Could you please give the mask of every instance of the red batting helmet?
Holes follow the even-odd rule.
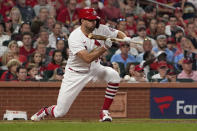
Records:
[[[97,14],[97,13],[94,8],[83,8],[85,9],[81,9],[79,13],[79,17],[81,21],[81,19],[93,20],[97,20],[97,24],[96,28],[100,27],[99,26],[100,18]]]
[[[94,8],[83,8],[85,9],[81,9],[79,13],[79,18],[82,19],[95,20],[100,19],[99,15],[98,17],[96,11],[95,12]]]

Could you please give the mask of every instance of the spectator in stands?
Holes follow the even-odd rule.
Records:
[[[121,71],[120,72],[120,68],[117,62],[112,62],[112,68],[117,71],[119,75],[120,75]],[[120,77],[121,77],[122,76],[120,76]]]
[[[49,56],[47,52],[47,48],[45,43],[41,41],[40,40],[37,44],[36,48],[36,52],[40,53],[42,56],[42,66],[46,67],[51,61],[51,57]]]
[[[23,22],[22,17],[20,10],[16,7],[13,7],[10,12],[10,16],[9,16],[12,22],[13,32],[14,33],[19,33],[19,31],[20,27]]]
[[[34,52],[30,57],[29,62],[27,66],[32,63],[34,63],[39,70],[40,74],[42,75],[44,71],[44,70],[47,68],[43,66],[42,61],[42,55],[38,52]]]
[[[25,2],[27,1],[25,0],[17,0],[17,6],[16,4],[17,7],[20,11],[22,16],[22,20],[26,22],[29,21],[29,22],[32,21],[35,16],[35,13],[32,7],[31,6],[27,6]]]
[[[32,22],[31,25],[31,31],[33,35],[32,37],[32,41],[35,41],[39,36],[39,34],[40,30],[44,28],[44,25],[45,23],[39,20],[36,20]]]
[[[125,82],[129,83],[135,81],[133,76],[134,76],[135,71],[134,73],[135,68],[135,64],[133,63],[129,63],[126,70],[126,74],[123,79],[122,81]]]
[[[159,21],[157,25],[156,32],[156,36],[161,35],[165,35],[165,23],[161,21]]]
[[[184,30],[182,30],[179,28],[178,27],[175,31],[175,39],[177,46],[178,49],[180,46],[180,42],[179,42],[182,36],[183,37],[185,35],[183,31]]]
[[[36,16],[36,20],[43,22],[45,25],[47,20],[47,19],[49,15],[49,12],[48,8],[44,7],[42,7],[41,9],[40,7],[39,14]]]
[[[17,77],[16,81],[29,81],[27,75],[27,69],[23,66],[19,66],[17,69]]]
[[[151,69],[155,70],[159,69],[157,68],[160,61],[164,61],[167,62],[167,54],[163,51],[158,51],[155,55],[156,60],[155,60],[151,66]],[[169,66],[169,65],[168,64],[168,66]]]
[[[128,36],[132,37],[135,33],[136,35],[137,30],[136,32],[136,22],[133,14],[126,14],[125,19],[126,17],[126,21],[127,25],[126,23],[126,29],[128,33]]]
[[[158,19],[154,18],[152,20],[151,18],[148,28],[146,30],[148,36],[154,39],[155,37],[156,39],[157,29],[157,20]]]
[[[127,25],[126,20],[125,18],[121,18],[117,19],[117,21],[118,25],[117,23],[117,29],[123,32],[128,36],[129,34],[126,29],[127,28],[126,23]]]
[[[7,16],[8,16],[11,9],[14,5],[15,5],[14,0],[8,0],[10,1],[6,0],[0,0],[0,8],[1,6],[0,11],[0,21],[3,21],[3,18],[5,21],[6,17]]]
[[[197,71],[192,70],[192,65],[193,61],[190,59],[185,59],[187,58],[183,59],[182,66],[183,69],[181,73],[179,75],[178,73],[178,78],[191,79],[195,81],[197,81]]]
[[[144,22],[145,21],[147,27],[149,24],[151,19],[156,18],[157,12],[156,11],[156,7],[152,5],[147,5],[145,8],[145,13],[143,17]]]
[[[56,19],[54,17],[50,16],[47,18],[47,21],[45,27],[47,30],[50,35],[53,31],[53,27],[56,22]]]
[[[195,30],[195,27],[193,22],[187,24],[186,33],[187,37],[191,39],[189,40],[191,40],[193,45],[194,45],[195,48],[197,48],[197,39],[196,41],[197,35],[197,30]]]
[[[184,20],[182,16],[183,16],[182,9],[180,7],[176,7],[176,8],[173,13],[176,17],[177,19],[177,25],[182,26],[180,27],[186,28],[186,24],[189,22],[186,20]]]
[[[66,43],[66,39],[63,37],[58,37],[57,40],[56,44],[57,50],[58,50],[62,51],[63,59],[67,60],[68,56],[66,48],[68,48],[68,43]],[[55,50],[52,50],[50,54],[51,56]]]
[[[144,8],[142,8],[138,5],[136,4],[136,0],[124,0],[124,2],[125,6],[129,6],[131,9],[130,8],[130,13],[134,14],[136,16],[140,16],[140,17],[144,15],[145,13],[143,9]]]
[[[4,81],[10,81],[16,79],[17,75],[16,76],[17,71],[17,67],[20,66],[20,62],[18,60],[14,59],[13,59],[9,61],[6,66],[7,66],[8,70],[3,73],[1,77],[1,80]]]
[[[126,76],[126,80],[128,83],[132,83],[147,82],[148,81],[144,73],[143,67],[139,66],[141,65],[136,65],[134,68],[133,76],[127,77]]]
[[[187,1],[193,4],[197,10],[197,1],[195,0],[184,0],[182,1]]]
[[[25,64],[23,63],[27,62],[27,57],[23,55],[19,54],[19,47],[16,41],[12,40],[14,41],[10,41],[8,45],[8,47],[11,53],[13,54],[15,60],[16,58],[19,62],[20,60],[20,63]]]
[[[186,0],[182,0],[182,2],[180,2],[174,5],[176,7],[181,7],[183,11],[183,19],[188,21],[189,22],[193,21],[193,17],[195,16],[196,10],[195,6],[191,3]]]
[[[39,13],[41,8],[47,8],[48,12],[50,9],[51,8],[52,8],[49,4],[48,5],[46,0],[37,0],[38,2],[33,8],[36,15],[37,17]]]
[[[137,34],[140,36],[133,37],[132,40],[134,42],[139,43],[141,44],[137,44],[137,48],[136,48],[138,52],[138,53],[142,53],[143,52],[143,48],[142,45],[144,44],[142,44],[145,39],[150,39],[153,46],[153,47],[157,47],[157,44],[155,40],[149,37],[147,37],[146,31],[146,27],[144,26],[141,26],[137,27]],[[133,47],[134,46],[133,43],[130,43],[130,46]]]
[[[174,37],[168,37],[167,40],[167,49],[173,52],[173,57],[175,53],[176,53],[177,49],[176,41],[175,41]]]
[[[177,82],[178,81],[177,78],[177,72],[174,71],[176,70],[171,70],[169,69],[166,73],[165,78],[164,79],[160,81],[160,83],[173,82]]]
[[[138,20],[137,18],[136,25],[136,30],[140,27],[146,27],[146,24],[144,20],[139,18]]]
[[[4,23],[0,23],[0,47],[3,46],[3,42],[9,40],[10,40],[10,36],[8,35],[3,34],[5,33],[5,24]]]
[[[161,35],[157,36],[157,43],[158,47],[154,48],[153,49],[154,53],[156,54],[160,51],[164,51],[167,55],[167,61],[169,62],[173,62],[173,57],[174,55],[172,51],[167,48],[167,37],[164,35]]]
[[[188,38],[184,37],[183,36],[180,40],[181,49],[183,50],[179,50],[180,53],[179,54],[175,56],[174,61],[176,70],[180,71],[182,70],[181,67],[182,63],[184,58],[189,58],[195,61],[195,56],[196,52],[197,52],[192,43]],[[193,65],[193,69],[196,69],[196,66],[194,61]]]
[[[53,54],[51,63],[48,64],[47,69],[47,70],[51,71],[49,70],[55,70],[55,69],[60,67],[62,63],[63,60],[62,53],[60,50],[55,50]]]
[[[152,78],[153,80],[157,81],[159,79],[164,79],[167,71],[169,69],[167,63],[164,61],[160,61],[158,64],[158,69],[157,67],[158,74],[153,75]]]
[[[30,22],[29,24],[29,22],[25,22],[23,23],[22,23],[19,29],[18,33],[14,33],[11,35],[11,39],[17,41],[22,41],[22,34],[25,32],[31,32]],[[20,46],[21,46],[21,45],[20,44]]]
[[[119,54],[114,54],[111,59],[111,63],[114,62],[118,62],[123,63],[126,68],[127,63],[132,62],[136,62],[136,58],[132,55],[131,56],[128,52],[130,51],[130,45],[126,43],[121,43],[120,45],[120,49],[121,53]]]
[[[63,38],[63,36],[67,38],[66,34],[64,33],[62,33],[62,29],[61,31],[62,27],[61,23],[55,23],[53,27],[53,33],[49,35],[49,46],[52,48],[56,49],[56,41],[58,37],[62,36]]]
[[[19,54],[22,55],[26,56],[27,57],[32,54],[35,50],[32,46],[32,34],[29,32],[24,32],[22,36],[22,38],[23,46],[21,47],[20,48]]]
[[[109,3],[107,5],[102,8],[104,9],[102,9],[107,18],[108,19],[112,20],[112,19],[116,18],[116,19],[121,17],[122,16],[121,13],[120,9],[114,6],[114,1],[116,0],[108,0],[107,2]]]
[[[143,49],[144,51],[138,55],[136,59],[137,61],[137,62],[141,63],[144,59],[144,55],[147,51],[148,52],[152,53],[152,49],[153,47],[151,42],[150,39],[145,39],[143,42]]]
[[[172,36],[173,37],[175,33],[175,31],[178,27],[179,28],[183,30],[183,28],[177,25],[177,19],[173,14],[171,17],[170,15],[169,21],[169,25],[166,25],[165,30],[165,34],[169,36]]]
[[[169,14],[163,14],[161,18],[159,18],[160,20],[161,21],[165,23],[166,24],[168,24],[169,20]]]
[[[37,44],[40,42],[46,43],[45,44],[48,49],[47,50],[47,55],[51,49],[49,42],[49,34],[47,30],[45,29],[41,29],[39,33],[39,35],[36,41],[34,42],[33,47],[36,48]]]
[[[28,78],[29,80],[34,81],[38,81],[44,78],[40,75],[39,68],[35,65],[37,64],[31,63],[29,64],[28,64],[27,68]]]
[[[4,18],[5,26],[5,34],[9,36],[11,39],[11,36],[13,32],[14,31],[12,26],[12,22],[10,18],[6,18],[5,20]]]
[[[68,30],[71,31],[73,30],[71,29],[75,26],[74,25],[78,24],[79,20],[78,22],[78,15],[79,9],[77,7],[77,1],[75,0],[67,0],[67,7],[62,9],[60,12],[57,17],[57,21],[61,22],[70,29]]]
[[[12,59],[14,59],[14,57],[11,51],[10,50],[6,50],[8,51],[4,52],[1,58],[1,62],[2,66],[1,65],[1,70],[7,70],[7,66],[6,66],[8,62]]]

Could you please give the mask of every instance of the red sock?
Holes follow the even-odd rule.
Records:
[[[119,83],[108,83],[108,86],[106,90],[105,98],[102,110],[108,110],[110,107],[113,101],[113,99],[115,96],[119,86]]]

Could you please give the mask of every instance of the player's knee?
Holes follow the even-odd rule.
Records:
[[[121,78],[120,77],[118,72],[114,70],[112,72],[111,70],[110,77],[111,75],[109,82],[112,83],[120,83]]]

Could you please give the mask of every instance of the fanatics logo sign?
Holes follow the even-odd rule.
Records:
[[[153,98],[156,103],[158,104],[158,108],[159,108],[161,113],[164,115],[164,109],[168,109],[170,106],[170,105],[174,99],[172,96],[165,96],[163,97],[155,97]]]
[[[152,88],[150,94],[150,114],[151,118],[162,119],[160,118],[166,119],[171,118],[175,119],[184,118],[197,118],[197,88],[189,88],[182,89],[174,88],[164,89]]]

